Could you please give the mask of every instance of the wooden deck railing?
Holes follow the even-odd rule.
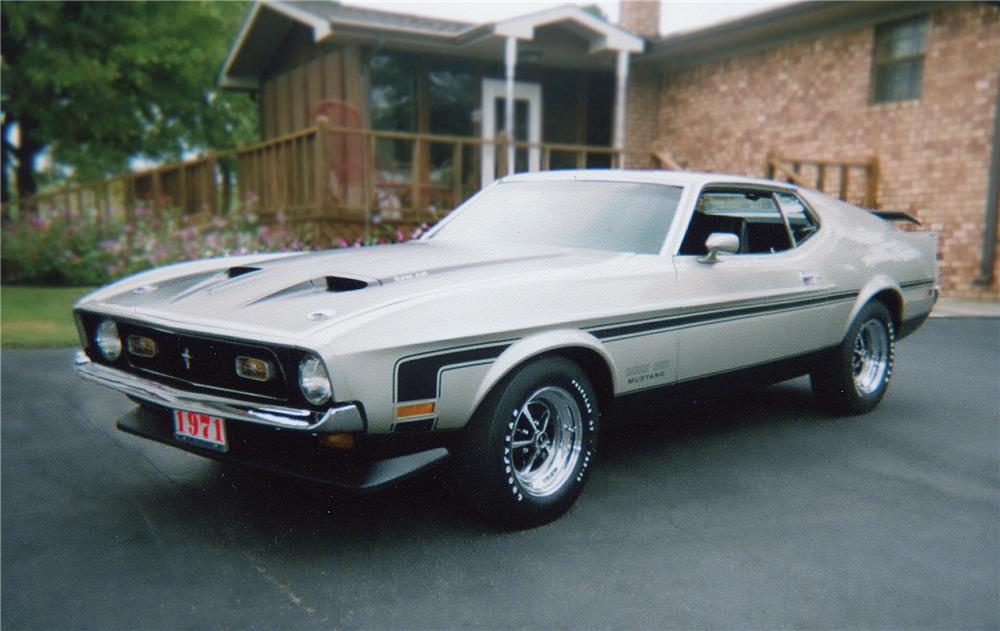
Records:
[[[242,204],[261,209],[266,214],[280,211],[297,212],[317,208],[322,196],[317,183],[319,179],[316,165],[322,162],[316,127],[311,127],[236,151],[238,191]]]
[[[153,212],[166,207],[176,208],[185,214],[216,214],[225,209],[227,187],[220,172],[220,162],[231,158],[225,154],[216,154],[207,157],[176,163],[102,180],[88,182],[44,192],[27,198],[16,199],[4,207],[4,213],[28,211],[46,215],[62,214],[88,217],[98,223],[117,215],[127,218],[140,206],[146,206]]]
[[[320,119],[317,125],[258,144],[106,180],[57,190],[16,201],[13,206],[22,210],[92,213],[96,219],[118,212],[127,214],[140,203],[154,210],[171,206],[186,214],[255,211],[265,223],[281,213],[292,223],[307,221],[353,222],[386,221],[414,224],[435,221],[482,187],[481,167],[483,152],[492,152],[498,177],[507,173],[508,139],[502,134],[496,139],[335,127]],[[514,142],[518,169],[526,171],[529,154],[534,153],[542,170],[558,168],[609,168],[621,165],[622,154],[614,148],[566,144]]]
[[[875,209],[879,208],[879,194],[880,166],[877,158],[861,161],[843,161],[795,158],[782,155],[772,151],[767,156],[767,178],[782,180],[812,188],[866,208]]]

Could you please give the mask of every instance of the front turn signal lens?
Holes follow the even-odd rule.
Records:
[[[135,335],[130,335],[127,339],[127,348],[130,354],[146,358],[153,358],[157,353],[157,346],[154,340],[147,337]]]
[[[323,444],[329,447],[344,450],[348,450],[354,447],[355,441],[354,434],[348,433],[337,433],[333,434],[323,435],[320,439]]]
[[[236,371],[239,376],[251,380],[264,382],[269,380],[273,373],[270,362],[255,358],[243,356],[238,356],[235,361]]]

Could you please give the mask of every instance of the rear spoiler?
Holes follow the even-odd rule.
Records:
[[[908,214],[900,211],[884,211],[870,210],[869,212],[882,219],[889,221],[897,221],[909,223],[919,226],[922,225],[920,221]]]

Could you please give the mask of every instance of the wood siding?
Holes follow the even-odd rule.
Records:
[[[349,44],[332,47],[318,47],[311,43],[311,35],[303,29],[292,29],[281,45],[281,54],[277,55],[261,83],[260,100],[260,122],[262,140],[268,140],[297,132],[315,124],[314,116],[317,106],[323,101],[341,101],[355,108],[359,117],[358,124],[364,125],[367,116],[361,51],[357,45]]]

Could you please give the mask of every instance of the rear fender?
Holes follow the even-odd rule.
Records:
[[[872,298],[881,292],[886,291],[891,291],[899,301],[901,306],[900,312],[898,315],[901,320],[905,311],[905,306],[900,289],[896,283],[890,278],[883,274],[879,274],[871,279],[861,290],[850,313],[843,328],[841,337],[846,336],[851,324],[865,305],[872,300]]]

